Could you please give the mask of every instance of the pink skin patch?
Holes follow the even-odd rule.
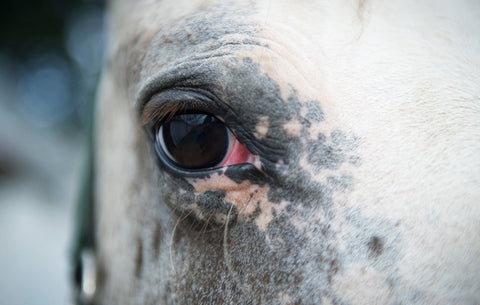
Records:
[[[224,159],[220,166],[226,166],[245,163],[255,163],[255,156],[251,152],[246,149],[244,145],[239,142],[231,133],[230,138],[232,142],[230,145],[229,151],[227,155]]]

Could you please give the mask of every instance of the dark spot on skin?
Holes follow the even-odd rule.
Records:
[[[345,156],[341,148],[337,145],[327,145],[325,138],[321,137],[316,141],[310,142],[307,146],[307,151],[308,155],[307,160],[311,163],[315,165],[313,168],[314,172],[317,173],[321,171],[321,169],[330,169],[334,170],[338,168],[345,158]]]
[[[399,248],[401,244],[401,237],[395,224],[384,220],[375,218],[362,216],[359,210],[353,209],[347,209],[341,217],[345,220],[344,226],[348,232],[344,237],[347,246],[344,251],[346,257],[350,257],[349,261],[361,262],[374,268],[381,271],[388,271],[394,273],[395,265],[399,258]]]
[[[207,191],[201,195],[197,195],[195,201],[199,206],[203,214],[208,215],[218,213],[226,215],[229,211],[231,206],[229,204],[225,204],[224,200],[226,193],[225,191]]]
[[[330,134],[332,141],[335,145],[342,146],[345,151],[349,151],[350,152],[355,150],[358,146],[358,140],[355,136],[349,135],[347,136],[346,134],[339,130],[335,130]]]
[[[138,237],[136,246],[137,246],[136,256],[135,263],[135,276],[136,278],[140,278],[142,270],[143,262],[143,244],[141,238],[139,238]]]
[[[260,207],[261,202],[259,201],[258,200],[256,207],[255,211],[254,211],[250,217],[250,220],[254,220],[255,219],[259,216],[262,211],[261,206]]]
[[[229,166],[225,172],[225,176],[226,176],[230,179],[239,184],[244,181],[248,181],[253,184],[256,184],[260,186],[264,186],[266,182],[266,177],[251,164],[240,164],[242,165]]]
[[[376,236],[373,236],[369,241],[367,244],[368,249],[371,251],[371,255],[376,257],[382,254],[384,246],[384,242],[383,241],[380,237]]]
[[[357,167],[361,165],[361,159],[357,156],[350,156],[348,159],[348,163],[353,165]]]
[[[329,136],[331,140],[329,143],[325,135],[320,134],[316,140],[308,142],[306,146],[307,155],[307,159],[313,166],[313,172],[318,174],[321,170],[326,169],[334,170],[339,168],[343,163],[347,162],[355,166],[360,165],[360,159],[354,152],[358,145],[356,137],[348,136],[343,132],[338,130],[333,130]]]
[[[343,192],[353,187],[353,181],[352,177],[343,175],[344,176],[336,177],[328,177],[327,180],[327,184],[330,188],[331,189],[338,192]]]
[[[316,101],[310,101],[312,102],[307,102],[306,106],[307,110],[307,113],[304,118],[311,122],[316,123],[322,122],[324,120],[324,116],[322,111],[320,107]]]

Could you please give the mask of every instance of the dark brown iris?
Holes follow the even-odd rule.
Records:
[[[219,165],[226,155],[229,147],[229,133],[225,124],[212,115],[200,113],[174,115],[172,119],[160,126],[157,135],[157,142],[161,149],[174,165],[186,169],[200,169],[213,167]]]

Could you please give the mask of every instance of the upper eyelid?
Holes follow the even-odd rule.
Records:
[[[157,122],[173,117],[177,113],[187,110],[207,112],[220,117],[225,110],[225,105],[217,100],[215,96],[207,91],[202,89],[190,88],[173,88],[171,89],[161,91],[151,97],[149,101],[146,102],[140,110],[140,115],[144,126],[150,123],[154,120]]]
[[[215,67],[219,58],[233,56],[228,52],[219,50],[216,52],[208,52],[199,54],[187,59],[186,58],[180,59],[174,63],[163,67],[156,73],[147,79],[143,80],[138,86],[134,97],[136,108],[141,110],[144,106],[156,93],[173,88],[208,88],[215,85],[215,81],[222,75],[217,73],[211,67]]]
[[[165,102],[176,100],[174,97],[168,97],[168,93],[175,92],[185,94],[183,97],[176,98],[179,103],[174,103],[170,104],[172,113],[179,111],[178,107],[182,104],[181,99],[187,99],[189,94],[194,95],[200,100],[204,100],[207,103],[223,104],[220,100],[207,89],[214,85],[205,80],[205,74],[209,73],[208,65],[203,58],[193,59],[164,67],[153,76],[146,80],[137,92],[135,100],[136,108],[144,126],[156,117],[149,109],[155,108],[159,109],[166,106],[161,105]],[[155,101],[155,99],[162,96],[165,97],[163,101],[159,100]]]
[[[206,57],[200,56],[171,64],[162,68],[155,74],[144,81],[137,92],[135,101],[137,112],[140,120],[144,122],[144,127],[147,127],[149,123],[159,123],[158,118],[155,118],[144,111],[146,105],[153,102],[159,104],[153,99],[163,93],[172,90],[178,90],[195,94],[204,99],[206,108],[202,110],[209,113],[223,121],[239,140],[247,140],[254,143],[255,139],[252,131],[246,128],[241,117],[236,108],[229,100],[228,90],[225,89],[226,84],[221,81],[225,69],[217,70],[219,57],[228,57],[232,54],[221,53],[214,56]],[[192,110],[197,110],[193,107],[188,107]],[[155,121],[147,120],[148,119],[156,119]]]
[[[195,76],[190,74],[188,68],[181,65],[175,65],[174,67],[170,66],[162,69],[157,73],[148,79],[142,84],[140,84],[140,90],[138,90],[135,97],[135,101],[136,107],[141,113],[146,104],[151,101],[154,96],[164,91],[175,88],[183,87],[182,83],[185,78],[195,78]]]
[[[141,110],[141,117],[144,126],[155,119],[160,121],[164,119],[168,115],[170,118],[177,113],[182,111],[186,109],[190,101],[192,107],[195,101],[198,103],[202,100],[199,96],[193,96],[192,93],[184,90],[165,90],[155,95],[148,101],[143,106]]]
[[[167,90],[172,88],[185,87],[183,84],[186,80],[194,80],[199,78],[196,73],[192,73],[192,62],[183,62],[183,63],[165,67],[163,68],[154,75],[150,77],[141,84],[140,83],[140,88],[135,96],[135,98],[137,109],[142,109],[146,103],[151,100],[151,98],[159,92]]]

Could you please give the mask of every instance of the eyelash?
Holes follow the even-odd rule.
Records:
[[[153,96],[143,107],[141,114],[143,125],[145,126],[149,124],[159,124],[170,120],[177,114],[192,111],[198,111],[208,113],[214,113],[218,111],[212,106],[212,102],[205,95],[192,91],[180,89],[174,89],[172,90],[167,90]]]

